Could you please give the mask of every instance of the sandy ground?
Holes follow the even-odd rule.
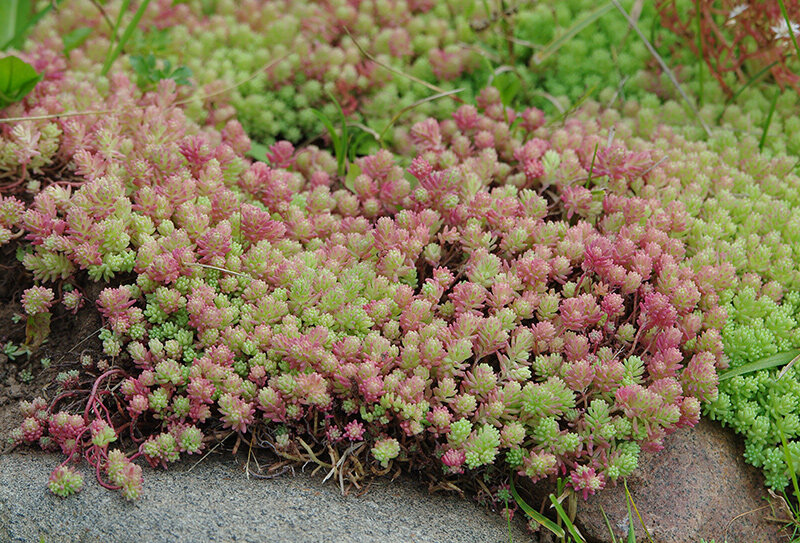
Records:
[[[418,483],[404,479],[375,481],[364,497],[341,496],[337,485],[299,472],[268,480],[247,479],[237,461],[231,457],[208,458],[193,468],[196,461],[186,461],[165,471],[145,469],[144,492],[141,501],[127,503],[119,493],[102,489],[83,465],[83,472],[86,483],[82,492],[65,500],[54,496],[45,488],[50,472],[60,461],[57,456],[26,452],[16,452],[0,456],[0,542],[21,543],[102,542],[106,543],[215,542],[379,542],[384,543],[459,542],[514,543],[531,541],[531,535],[525,533],[521,520],[512,522],[511,531],[500,515],[489,512],[477,503],[454,495],[430,494]]]

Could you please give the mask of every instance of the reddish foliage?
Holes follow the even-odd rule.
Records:
[[[794,52],[788,27],[782,13],[778,0],[697,0],[691,3],[691,9],[680,8],[678,0],[660,0],[658,7],[662,25],[681,38],[680,46],[688,46],[698,57],[702,56],[710,72],[729,96],[735,93],[724,76],[733,72],[743,83],[766,67],[780,88],[791,87],[800,92],[800,77],[786,66]],[[790,22],[795,23],[800,19],[800,2],[796,0],[784,0]],[[698,39],[698,26],[700,30],[700,39]]]

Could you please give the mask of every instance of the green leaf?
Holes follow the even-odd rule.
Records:
[[[358,132],[352,133],[350,142],[348,145],[348,158],[349,162],[353,162],[359,154],[362,156],[366,153],[360,152],[371,142],[372,135],[360,129]]]
[[[10,47],[21,50],[28,32],[48,13],[53,9],[54,5],[60,4],[63,0],[48,3],[43,9],[37,12],[34,11],[34,3],[30,0],[0,0],[0,50],[4,50]]]
[[[786,438],[780,425],[777,426],[779,432],[785,461],[788,467],[795,494],[795,499],[800,500],[800,488],[792,460],[792,456],[788,448],[788,444]]]
[[[565,525],[571,536],[574,539],[575,543],[585,543],[585,540],[574,525],[571,520],[554,494],[550,494],[549,498],[558,515]]]
[[[15,56],[9,56],[4,58],[0,59],[0,109],[4,108],[13,103],[22,100],[35,86],[41,80],[41,76],[31,66]]]
[[[30,352],[35,352],[48,337],[50,330],[51,313],[45,312],[28,317],[26,324],[26,340],[24,346],[28,348]]]
[[[492,84],[500,93],[501,102],[502,102],[504,106],[508,107],[522,88],[522,83],[519,75],[514,71],[509,70],[498,73],[496,72],[496,77],[494,77]]]
[[[5,0],[0,3],[0,38],[0,50],[4,50],[10,46],[15,45],[27,24],[33,13],[33,7],[30,0]]]
[[[128,41],[134,33],[138,24],[145,12],[151,0],[143,0],[136,12],[135,12],[131,21],[123,33],[115,47],[109,53],[106,58],[103,66],[101,70],[101,75],[106,76],[113,63],[120,54]],[[119,26],[124,10],[130,2],[126,0],[123,3],[123,8],[118,18],[116,27]]]
[[[93,29],[88,27],[80,27],[67,34],[62,37],[63,45],[63,51],[65,55],[69,55],[70,52],[76,48],[82,45],[93,31]]]
[[[800,355],[800,349],[796,349],[779,353],[763,358],[754,362],[748,363],[728,371],[719,376],[720,381],[732,378],[733,377],[761,370],[774,368],[788,363]]]
[[[603,505],[600,505],[600,509],[606,526],[609,532],[609,535],[611,539],[611,543],[617,543],[617,540],[607,516],[602,506]]]
[[[267,146],[259,143],[251,143],[251,149],[245,154],[248,156],[262,162],[268,162],[268,159],[266,155],[268,148]]]
[[[180,66],[173,71],[169,78],[174,80],[177,85],[189,85],[189,78],[193,76],[191,69],[185,66]]]
[[[566,533],[562,528],[552,521],[528,505],[522,498],[517,491],[512,477],[510,484],[510,489],[513,497],[522,510],[532,519],[552,532],[556,537],[564,539]]]
[[[129,58],[129,62],[132,68],[137,75],[144,77],[146,77],[150,70],[150,68],[147,61],[147,57],[139,55],[131,55]],[[152,55],[148,55],[148,57],[152,57]]]
[[[765,144],[769,128],[771,124],[773,116],[777,103],[778,98],[780,93],[776,92],[771,103],[770,109],[763,128],[762,135],[759,142],[759,151],[763,151],[764,144]]]
[[[333,146],[335,155],[337,159],[337,165],[343,162],[344,158],[341,138],[337,132],[332,121],[326,114],[319,110],[312,108],[311,111],[317,117],[327,130]]]
[[[344,183],[346,188],[348,188],[351,192],[355,192],[354,187],[354,182],[357,177],[362,173],[360,167],[356,164],[351,164]]]

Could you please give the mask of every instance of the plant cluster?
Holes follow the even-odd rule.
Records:
[[[137,106],[93,121],[62,120],[62,153],[71,153],[80,182],[42,187],[20,221],[33,248],[22,261],[40,282],[64,279],[83,269],[96,281],[135,271],[136,282],[104,290],[96,302],[108,325],[101,335],[107,356],[130,355],[131,364],[102,372],[93,384],[82,419],[85,429],[100,425],[109,438],[98,444],[92,431],[50,432],[59,402],[84,390],[74,381],[46,407],[28,416],[14,439],[60,448],[72,458],[83,456],[122,489],[137,485],[114,477],[107,445],[125,429],[149,463],[163,466],[202,445],[202,426],[217,417],[230,431],[256,433],[260,424],[272,428],[270,446],[289,453],[304,436],[335,447],[365,441],[376,463],[438,457],[448,473],[491,467],[501,460],[533,481],[560,471],[569,475],[572,487],[587,496],[634,469],[640,446],[657,449],[666,433],[697,422],[701,401],[716,398],[716,367],[724,365],[715,309],[718,295],[732,280],[724,266],[694,270],[685,262],[683,206],[629,195],[628,186],[655,166],[649,152],[631,152],[616,146],[580,156],[569,146],[598,144],[597,136],[573,143],[567,130],[544,129],[542,112],[530,109],[518,114],[503,106],[494,87],[480,94],[477,107],[463,106],[447,121],[426,120],[413,126],[408,137],[419,153],[405,174],[386,150],[358,160],[351,191],[341,186],[330,154],[310,148],[297,153],[288,142],[272,146],[269,165],[240,158],[250,143],[236,122],[219,134],[196,129],[175,106],[174,81],[160,81],[158,91],[141,96],[125,76],[117,75],[108,99]],[[51,290],[36,286],[26,293],[26,309],[35,316],[55,300]],[[121,379],[119,393],[99,386],[110,378]],[[608,182],[602,190],[590,190],[592,176]],[[69,148],[78,130],[84,147]],[[126,406],[112,413],[103,400]]]
[[[800,375],[796,364],[780,376],[777,368],[768,368],[733,376],[722,381],[718,398],[704,405],[704,411],[709,417],[735,429],[745,440],[745,458],[748,463],[763,469],[767,485],[781,491],[789,484],[791,473],[800,471],[800,420],[798,416],[798,402],[800,398]],[[723,340],[732,370],[786,353],[783,362],[787,362],[799,353],[800,343],[799,325],[800,293],[794,291],[777,300],[774,292],[748,285],[740,291],[726,308],[732,317],[723,330]]]
[[[143,17],[137,34],[128,47],[137,74],[145,69],[142,58],[185,67],[198,87],[210,94],[234,86],[227,92],[189,106],[186,112],[196,120],[221,126],[235,115],[253,140],[266,145],[285,139],[295,144],[321,136],[325,128],[313,111],[318,109],[333,119],[337,112],[331,97],[338,102],[352,123],[364,123],[377,132],[384,130],[393,115],[434,93],[396,72],[441,85],[444,90],[455,90],[454,80],[477,65],[480,56],[472,49],[458,44],[474,42],[475,36],[468,24],[471,12],[482,11],[481,2],[456,0],[437,2],[413,0],[387,0],[311,2],[256,1],[240,2],[220,0],[210,14],[201,2],[153,2]],[[82,0],[59,17],[46,19],[36,30],[37,39],[56,39],[93,21],[94,33],[88,38],[87,45],[72,53],[69,65],[82,68],[99,61],[110,35],[92,2]],[[443,108],[442,116],[454,111],[452,100],[440,100],[436,105],[422,104],[414,114],[417,121]]]
[[[781,89],[788,87],[800,92],[800,77],[796,73],[796,37],[800,30],[800,4],[781,0],[754,1],[724,0],[720,2],[709,0],[662,0],[657,7],[661,25],[673,33],[702,60],[710,73],[728,96],[733,95],[736,89],[732,82],[743,84],[745,75],[768,71]]]
[[[455,481],[461,474],[482,475],[491,502],[507,501],[515,478],[558,480],[584,499],[635,470],[641,450],[658,450],[669,433],[696,424],[702,411],[747,435],[747,460],[765,470],[769,486],[783,488],[800,460],[797,371],[744,373],[745,365],[798,348],[800,293],[800,178],[794,173],[800,142],[794,135],[796,97],[749,83],[725,103],[734,76],[721,68],[702,105],[661,100],[678,92],[668,77],[653,68],[653,55],[613,6],[579,0],[507,9],[476,1],[383,0],[307,2],[140,2],[127,28],[126,3],[107,6],[117,25],[100,16],[94,1],[77,1],[33,29],[34,43],[18,55],[35,73],[1,115],[29,119],[0,123],[0,245],[11,245],[35,283],[22,294],[26,343],[3,346],[9,357],[33,352],[47,339],[51,315],[93,303],[105,321],[100,336],[105,358],[81,356],[79,365],[58,375],[51,398],[24,402],[12,440],[65,454],[48,485],[60,497],[76,492],[84,485],[72,462],[87,460],[100,483],[134,500],[141,495],[142,471],[136,460],[163,467],[230,434],[293,461],[309,459],[333,471],[350,462],[349,480],[404,464]],[[690,28],[675,18],[671,33],[657,27],[670,6],[622,2],[692,89],[703,88],[700,51],[679,41]],[[731,18],[746,32],[765,31],[751,5]],[[94,301],[77,288],[89,279],[105,286]],[[334,153],[311,144],[326,129]],[[518,104],[553,104],[560,117]],[[704,10],[700,25],[720,22],[706,2]],[[13,43],[20,48],[31,25],[23,25]],[[772,74],[779,84],[794,84],[781,70]],[[690,106],[713,131],[686,114]],[[733,371],[718,388],[718,372]]]
[[[746,461],[763,469],[769,486],[782,491],[800,465],[798,431],[795,424],[798,414],[796,399],[798,382],[796,366],[787,368],[780,377],[777,367],[793,360],[798,353],[797,316],[800,285],[797,267],[798,239],[797,209],[800,204],[800,178],[792,171],[796,160],[783,154],[771,158],[759,152],[757,141],[750,136],[738,140],[730,130],[717,130],[708,143],[692,141],[676,133],[675,129],[656,123],[671,116],[678,119],[679,104],[667,104],[658,111],[633,101],[624,105],[623,112],[627,118],[612,110],[603,111],[595,104],[587,104],[575,117],[588,120],[599,118],[601,123],[616,127],[615,138],[634,146],[645,138],[663,152],[662,162],[647,181],[655,184],[662,202],[679,201],[686,210],[687,224],[685,242],[690,264],[695,270],[712,263],[726,262],[738,276],[720,296],[720,304],[714,311],[722,330],[724,352],[730,363],[730,376],[722,372],[719,397],[706,403],[703,411],[710,417],[732,427],[746,439]],[[637,190],[648,191],[645,185]]]

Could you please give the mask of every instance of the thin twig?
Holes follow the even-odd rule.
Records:
[[[104,328],[100,327],[88,336],[75,345],[64,354],[55,364],[59,363],[77,348],[96,334],[100,332]]]
[[[102,4],[100,4],[98,0],[91,0],[91,3],[97,8],[108,25],[111,31],[113,40],[115,41],[119,41],[117,30],[113,23],[110,19]]]
[[[379,60],[364,49],[352,35],[347,27],[344,27],[344,30],[362,54],[370,60],[380,66],[396,74],[407,78],[426,87],[427,88],[438,93],[447,93],[448,91],[412,75],[403,72]],[[459,103],[464,104],[463,100],[456,96],[452,96],[453,99]]]
[[[311,448],[302,438],[298,438],[298,440],[301,445],[306,450],[313,461],[318,464],[318,466],[322,467],[333,468],[332,464],[327,463],[322,461],[318,459],[316,455]]]
[[[738,519],[744,516],[761,511],[761,510],[766,509],[770,507],[770,505],[766,505],[752,510],[741,513],[732,518],[725,526],[723,532],[726,537],[728,531],[733,523]],[[725,540],[727,539],[722,539]]]
[[[692,111],[698,120],[705,132],[710,138],[711,134],[710,129],[701,116],[695,105],[689,98],[666,63],[643,33],[636,22],[630,16],[620,4],[618,0],[610,0],[624,17],[643,42],[651,54],[656,60]]]
[[[226,273],[236,276],[246,278],[253,279],[251,276],[244,274],[236,272],[223,268],[205,264],[192,262],[188,264],[190,265],[197,266],[207,268]]]
[[[187,471],[187,473],[190,472],[198,465],[217,448],[229,437],[236,432],[232,432],[228,433],[224,438],[215,445],[202,457],[192,466]]]

